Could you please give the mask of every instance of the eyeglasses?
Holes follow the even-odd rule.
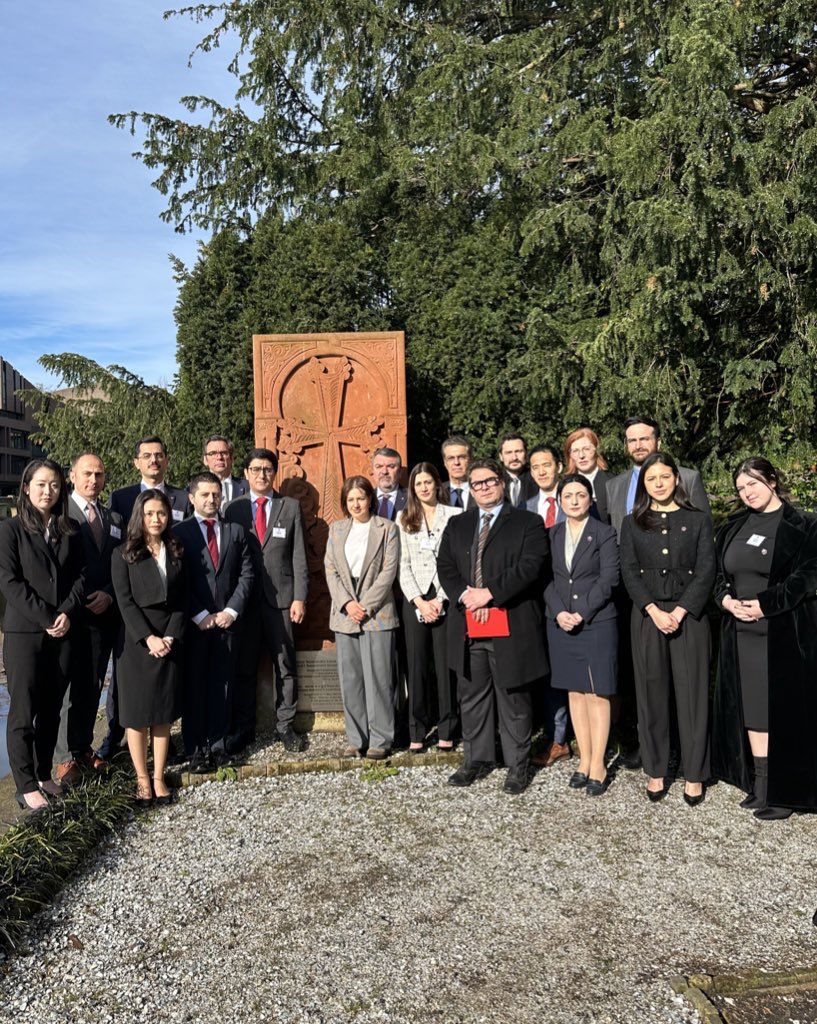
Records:
[[[473,490],[480,490],[489,489],[498,485],[500,482],[499,478],[495,477],[491,477],[484,480],[470,482],[470,488]]]
[[[148,462],[153,461],[160,461],[166,457],[164,452],[158,451],[160,452],[141,453],[138,457],[139,460]]]
[[[590,455],[596,452],[596,448],[591,446],[589,447],[572,447],[569,453],[573,456],[579,456]]]
[[[253,475],[264,476],[275,476],[275,470],[271,467],[256,467],[250,466],[248,468],[248,472]]]
[[[225,449],[223,450],[212,450],[205,453],[206,457],[210,458],[219,457],[224,458],[228,457],[231,453]]]

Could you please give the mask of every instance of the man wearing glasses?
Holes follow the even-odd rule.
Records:
[[[502,468],[492,459],[474,460],[469,470],[469,489],[477,506],[450,520],[443,534],[437,562],[440,581],[451,602],[448,627],[449,666],[457,673],[465,757],[462,766],[448,779],[451,786],[466,787],[490,773],[496,762],[495,728],[498,720],[503,760],[508,769],[503,791],[517,795],[527,787],[532,721],[532,685],[548,673],[542,596],[549,568],[548,535],[538,514],[515,508],[506,500]],[[486,636],[474,636],[481,625]],[[499,619],[507,615],[507,630]],[[471,637],[466,631],[469,616]]]
[[[203,465],[219,479],[221,486],[221,509],[223,510],[230,501],[247,493],[248,484],[246,479],[233,476],[232,471],[234,452],[234,447],[231,441],[222,435],[212,435],[204,441],[203,450]]]
[[[160,437],[154,435],[141,438],[135,445],[134,467],[141,473],[140,483],[113,491],[110,500],[110,511],[119,513],[128,524],[136,499],[141,492],[147,489],[155,489],[163,491],[170,501],[174,522],[182,520],[192,512],[186,490],[165,483],[165,477],[169,463],[166,445]]]
[[[277,494],[273,486],[278,464],[277,454],[267,448],[254,448],[248,455],[245,474],[249,487],[248,493],[232,501],[224,510],[225,520],[243,526],[249,537],[256,579],[255,601],[250,601],[232,705],[233,719],[229,726],[228,751],[234,753],[251,743],[255,737],[257,668],[262,642],[273,660],[275,679],[276,734],[289,752],[302,749],[301,739],[293,730],[297,701],[296,665],[293,626],[304,619],[308,585],[308,573],[301,510],[297,500]]]

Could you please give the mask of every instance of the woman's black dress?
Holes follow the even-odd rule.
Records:
[[[166,588],[155,560],[151,556],[131,564],[127,563],[118,548],[112,555],[112,580],[124,626],[114,651],[119,695],[119,715],[122,726],[137,729],[170,723],[181,715],[182,685],[181,673],[183,636],[187,598],[187,572],[183,561],[173,563],[168,552]],[[146,638],[152,635],[175,638],[171,653],[162,658],[153,657],[148,650]]]
[[[746,521],[731,539],[723,555],[723,568],[733,578],[735,599],[752,600],[767,589],[776,536],[783,512],[782,507],[770,513],[750,513]],[[754,622],[735,621],[739,675],[744,722],[747,729],[760,732],[768,732],[768,619],[764,618]]]

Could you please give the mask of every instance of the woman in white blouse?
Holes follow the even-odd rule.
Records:
[[[394,739],[393,668],[398,619],[392,590],[399,564],[399,531],[394,523],[374,515],[375,493],[371,483],[364,476],[352,476],[344,482],[341,492],[341,506],[347,515],[331,525],[325,556],[325,572],[332,602],[329,625],[334,632],[347,739],[344,756],[382,759],[389,755]]]
[[[407,654],[410,751],[419,754],[424,748],[425,739],[432,727],[435,706],[437,714],[438,750],[452,751],[458,723],[456,696],[456,680],[448,667],[446,647],[446,609],[448,600],[437,575],[437,552],[444,529],[450,518],[461,513],[462,509],[446,505],[442,499],[442,485],[436,467],[423,461],[414,467],[410,475],[406,508],[399,514],[397,521],[401,531],[401,550],[399,580],[405,600],[402,608]]]

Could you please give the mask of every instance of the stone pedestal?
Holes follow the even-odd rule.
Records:
[[[334,646],[328,624],[330,601],[322,567],[329,524],[344,515],[339,503],[343,479],[356,473],[371,478],[372,452],[383,446],[393,447],[406,457],[406,410],[404,332],[254,335],[255,444],[277,451],[279,459],[276,489],[299,500],[303,512],[310,580],[306,621],[296,631],[300,671],[299,719],[341,711],[340,694],[334,663]],[[263,682],[259,686],[259,721],[268,720],[271,691]]]

